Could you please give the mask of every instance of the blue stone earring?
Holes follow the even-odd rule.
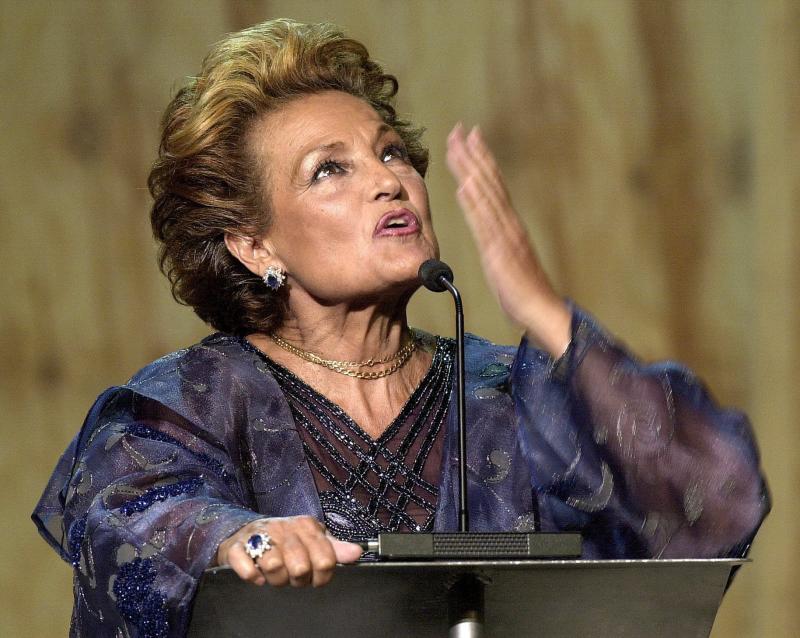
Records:
[[[270,265],[263,276],[263,280],[266,286],[272,291],[277,291],[284,283],[285,279],[285,275],[282,269],[278,266]]]

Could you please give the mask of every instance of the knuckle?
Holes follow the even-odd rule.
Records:
[[[288,574],[284,571],[274,574],[267,575],[267,582],[272,586],[277,587],[281,587],[286,586],[289,582]]]
[[[287,569],[289,573],[292,577],[297,578],[303,577],[309,574],[311,567],[308,561],[302,560],[295,560],[287,564]]]
[[[234,570],[237,574],[242,580],[251,581],[258,576],[258,570],[253,566],[242,562],[238,563],[234,566]]]
[[[279,572],[283,567],[283,561],[278,557],[273,555],[261,560],[259,564],[264,572],[273,574]]]
[[[305,515],[297,517],[297,524],[300,529],[307,531],[319,531],[322,527],[318,520],[308,515]]]
[[[254,563],[249,563],[243,562],[241,566],[241,572],[247,579],[259,577],[259,570]]]
[[[328,572],[333,570],[336,565],[336,561],[334,557],[327,556],[323,556],[316,562],[316,566],[319,571]]]
[[[285,527],[285,520],[278,518],[274,519],[271,519],[263,525],[264,530],[268,532],[270,535],[281,534]]]

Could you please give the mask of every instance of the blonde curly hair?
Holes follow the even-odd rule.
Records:
[[[342,91],[367,101],[405,142],[412,165],[424,177],[428,162],[428,152],[421,142],[422,129],[398,117],[392,102],[399,86],[396,79],[370,58],[366,47],[329,23],[307,24],[281,19],[262,23],[226,37],[212,48],[196,77],[189,78],[173,98],[164,114],[159,154],[147,181],[154,200],[151,212],[152,230],[159,243],[159,265],[170,281],[175,300],[192,307],[198,316],[217,330],[233,334],[269,332],[282,322],[286,306],[285,292],[271,293],[260,280],[227,251],[223,235],[258,236],[268,229],[271,218],[268,186],[262,177],[268,171],[255,156],[247,142],[252,128],[264,115],[301,96],[331,90]]]

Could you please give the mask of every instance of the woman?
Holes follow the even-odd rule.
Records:
[[[159,159],[151,172],[152,222],[174,295],[220,332],[189,348],[166,356],[100,396],[57,469],[33,517],[45,537],[75,568],[74,633],[151,636],[180,635],[186,630],[196,583],[206,566],[226,564],[255,585],[323,585],[330,580],[336,562],[355,562],[362,552],[356,543],[383,531],[456,530],[456,503],[452,341],[409,330],[405,313],[422,261],[439,256],[423,179],[428,158],[418,130],[397,116],[391,105],[398,84],[357,44],[332,27],[277,20],[232,35],[212,49],[199,75],[179,91],[166,112]],[[473,530],[582,530],[586,557],[715,556],[744,554],[768,506],[749,427],[742,414],[717,408],[689,372],[677,365],[642,366],[553,290],[509,201],[502,177],[479,131],[456,126],[448,139],[447,162],[458,183],[458,198],[476,241],[486,276],[506,314],[525,331],[519,349],[498,347],[473,336],[467,339],[470,504]]]

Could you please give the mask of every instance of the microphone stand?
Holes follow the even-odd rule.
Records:
[[[419,270],[420,279],[429,290],[436,292],[449,291],[454,300],[456,312],[458,429],[459,443],[459,532],[409,533],[379,533],[378,538],[360,543],[365,551],[375,553],[379,559],[400,559],[411,560],[444,558],[457,559],[471,559],[572,558],[581,556],[581,535],[576,533],[495,532],[469,532],[468,505],[465,379],[464,342],[464,321],[462,297],[452,282],[454,277],[451,269],[444,263],[437,260],[428,260],[422,264]]]
[[[419,268],[419,277],[427,288],[435,292],[448,291],[453,296],[456,318],[456,343],[459,476],[459,531],[426,533],[380,533],[377,538],[361,544],[365,550],[376,553],[379,559],[400,560],[440,559],[440,564],[448,564],[443,559],[491,559],[572,558],[581,556],[581,535],[572,533],[490,532],[469,532],[468,506],[465,377],[464,315],[461,295],[452,282],[454,277],[448,265],[436,260],[428,260]],[[450,587],[447,595],[449,638],[479,638],[483,636],[484,620],[484,592],[486,583],[476,575],[471,573],[460,576]]]
[[[449,291],[454,299],[456,316],[456,346],[457,384],[457,410],[459,438],[458,442],[459,458],[459,532],[469,532],[469,520],[467,490],[466,433],[465,370],[464,353],[464,317],[462,299],[458,290],[444,275],[440,275],[437,282]]]

